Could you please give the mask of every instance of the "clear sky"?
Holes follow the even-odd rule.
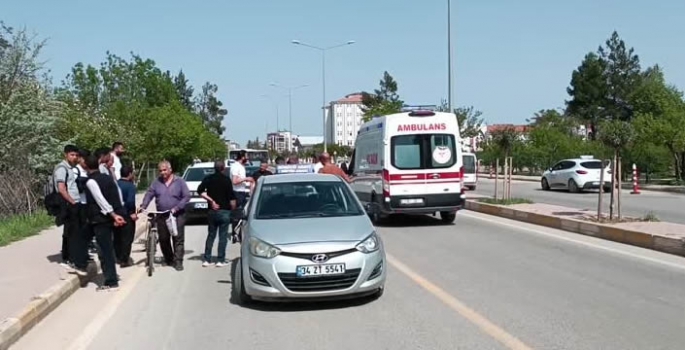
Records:
[[[247,139],[263,138],[267,127],[273,129],[276,123],[275,106],[261,95],[270,94],[279,99],[280,125],[287,128],[287,97],[269,85],[270,81],[291,85],[309,84],[296,92],[293,98],[293,130],[300,135],[321,135],[321,57],[319,52],[291,44],[294,39],[320,46],[328,46],[352,40],[358,43],[330,51],[327,58],[327,101],[335,100],[349,93],[376,88],[385,69],[398,80],[400,96],[409,104],[437,104],[447,95],[446,0],[289,0],[240,1],[236,0],[119,0],[115,1],[75,0],[1,0],[0,18],[13,27],[25,26],[50,41],[43,57],[53,72],[53,79],[57,84],[77,61],[98,65],[107,50],[127,57],[131,51],[156,61],[162,69],[176,71],[182,68],[197,90],[205,80],[218,84],[220,97],[229,111],[226,121],[227,136],[244,144]],[[591,0],[558,1],[540,0],[453,0],[454,86],[455,105],[472,105],[482,110],[487,123],[522,123],[539,109],[563,107],[571,74],[588,51],[595,51],[616,29],[629,46],[635,47],[644,67],[658,63],[664,68],[668,81],[682,88],[685,84],[685,46],[681,37],[685,30],[685,1]]]

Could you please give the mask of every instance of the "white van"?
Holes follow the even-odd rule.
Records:
[[[466,188],[472,191],[476,190],[478,177],[477,174],[477,165],[478,163],[476,155],[472,153],[463,153],[462,157],[463,161],[463,169],[464,167],[463,176],[463,183]]]
[[[356,139],[353,154],[348,171],[352,181],[351,185],[358,197],[366,206],[373,221],[377,223],[391,214],[432,214],[439,213],[443,222],[450,223],[455,220],[457,210],[462,208],[465,197],[462,184],[463,175],[459,128],[456,116],[452,113],[438,112],[427,110],[416,110],[374,118],[361,126]]]

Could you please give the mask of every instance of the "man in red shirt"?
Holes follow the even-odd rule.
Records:
[[[320,159],[323,165],[323,166],[319,171],[319,173],[336,175],[340,177],[349,183],[350,179],[348,175],[339,167],[331,162],[330,154],[325,153],[321,155]]]

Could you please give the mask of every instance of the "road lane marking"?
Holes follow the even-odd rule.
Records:
[[[388,262],[395,268],[411,279],[417,284],[435,296],[445,304],[475,325],[482,331],[509,349],[516,350],[533,350],[527,345],[466,305],[436,285],[421,276],[386,252]]]
[[[146,272],[146,268],[137,268],[127,279],[125,284],[119,289],[105,307],[88,325],[76,340],[75,339],[68,348],[70,350],[84,350],[88,349],[91,343],[99,333],[104,325],[105,325],[118,309],[123,302],[135,287],[137,283]]]
[[[680,264],[649,257],[639,254],[618,249],[604,246],[598,244],[560,235],[561,234],[546,232],[528,227],[522,227],[521,223],[514,224],[502,221],[503,220],[510,220],[510,219],[494,216],[496,218],[501,220],[494,220],[470,213],[464,213],[460,215],[465,215],[471,218],[512,228],[525,232],[532,232],[540,235],[581,245],[588,247],[613,253],[662,265],[681,270],[685,270],[685,264]],[[590,239],[590,238],[599,239],[601,238],[598,238],[560,230],[565,234],[575,234]],[[618,244],[623,244],[607,240],[603,240],[604,242]],[[628,245],[630,247],[641,248],[636,246]],[[661,252],[649,250],[651,252],[659,253]],[[551,230],[559,230],[553,228],[547,228]],[[533,224],[525,223],[529,225],[535,225]],[[488,214],[480,214],[484,215]]]

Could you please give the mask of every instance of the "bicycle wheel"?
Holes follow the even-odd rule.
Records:
[[[147,238],[146,247],[147,253],[147,268],[148,276],[152,276],[154,269],[154,261],[155,257],[157,229],[155,228],[151,228]]]

